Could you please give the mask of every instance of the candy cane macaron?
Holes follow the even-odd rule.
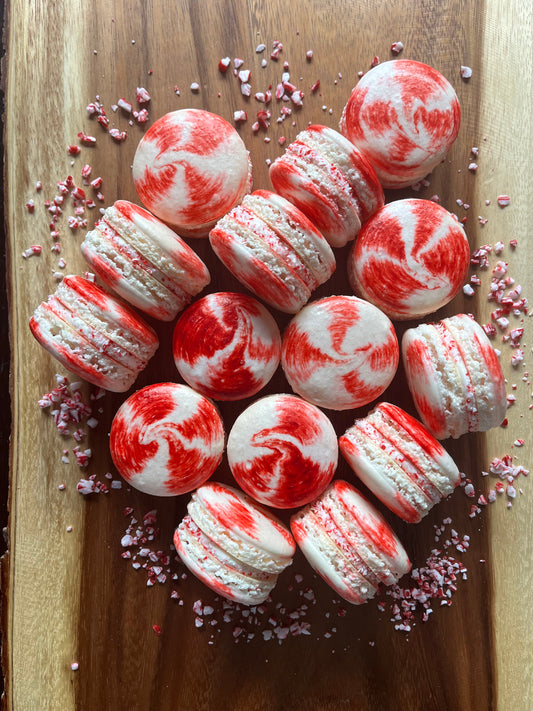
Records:
[[[240,136],[232,125],[220,116],[204,110],[188,108],[166,113],[150,127],[139,143],[133,160],[133,180],[141,202],[152,213],[175,229],[180,235],[188,237],[206,237],[211,227],[227,212],[242,200],[243,196],[250,191],[252,183],[252,172],[249,154]]]
[[[337,131],[323,125],[311,125],[297,135],[294,141],[289,144],[284,154],[276,159],[269,168],[270,179],[275,190],[298,207],[317,227],[332,247],[341,247],[355,238],[364,222],[384,203],[383,191],[376,174],[370,163],[354,145]]]
[[[157,496],[172,496],[187,493],[202,485],[214,472],[222,457],[224,446],[224,427],[217,409],[211,401],[185,385],[173,383],[157,383],[143,388],[132,394],[119,408],[113,420],[110,435],[110,450],[113,461],[121,476],[135,488],[145,493]]]
[[[401,188],[410,186],[425,177],[444,159],[459,132],[461,113],[459,101],[453,87],[439,71],[423,63],[407,59],[398,59],[381,63],[366,72],[354,88],[344,108],[340,123],[340,130],[368,159],[373,166],[384,188]]]
[[[138,375],[145,367],[159,346],[159,342],[155,331],[138,316],[133,310],[89,280],[79,276],[66,275],[54,293],[36,308],[29,322],[31,333],[42,346],[71,372],[92,384],[114,392],[125,392],[132,386]]]
[[[283,337],[281,363],[288,382],[295,393],[318,406],[335,410],[351,409],[367,404],[382,394],[392,381],[397,369],[399,358],[398,341],[391,321],[385,314],[373,305],[354,296],[339,295],[322,298],[307,305],[290,321]]]
[[[459,291],[464,283],[470,260],[469,244],[463,227],[452,214],[432,200],[416,199],[404,199],[388,203],[373,215],[363,227],[348,257],[348,275],[350,283],[355,293],[378,307],[394,320],[405,320],[418,318],[433,312],[450,302]]]
[[[249,295],[231,292],[215,292],[200,299],[187,308],[178,320],[174,330],[173,343],[173,357],[179,373],[188,384],[199,392],[216,400],[237,400],[253,396],[267,384],[278,367],[281,353],[281,337],[276,321],[264,305]]]
[[[259,604],[265,601],[277,582],[278,576],[292,561],[296,546],[289,530],[275,517],[245,494],[232,487],[214,482],[208,482],[193,493],[187,507],[188,513],[175,531],[174,542],[178,554],[186,566],[205,584],[217,593],[228,599],[247,605]]]
[[[338,445],[335,430],[326,415],[315,406],[294,395],[286,394],[274,394],[259,399],[250,405],[237,417],[228,437],[227,450],[228,461],[234,478],[244,491],[258,502],[276,508],[292,508],[304,505],[318,496],[330,482],[336,470],[338,459]]]
[[[191,248],[170,228],[146,210],[128,201],[119,200],[105,210],[102,217],[86,235],[80,249],[86,260],[97,275],[120,296],[145,313],[159,320],[170,321],[209,283],[210,277],[207,267]]]

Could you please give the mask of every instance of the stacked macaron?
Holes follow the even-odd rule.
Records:
[[[481,326],[469,315],[459,314],[435,323],[422,324],[405,332],[402,341],[402,355],[409,388],[420,417],[430,432],[438,439],[457,438],[468,432],[486,431],[501,424],[505,416],[507,405],[504,375],[495,351]]]
[[[278,575],[291,564],[295,549],[295,543],[288,529],[276,518],[244,494],[231,487],[213,482],[200,487],[193,495],[187,507],[188,512],[174,533],[174,544],[181,559],[196,577],[217,593],[228,599],[247,605],[259,604],[265,601],[277,582]]]
[[[321,284],[328,280],[335,268],[335,258],[329,244],[318,230],[301,211],[282,197],[269,191],[257,190],[243,199],[242,204],[236,207],[223,217],[210,232],[210,242],[213,250],[233,275],[253,293],[268,304],[284,312],[295,313],[308,301],[313,291]]]
[[[120,296],[147,314],[160,320],[170,321],[210,282],[210,276],[206,266],[189,246],[167,226],[144,209],[128,201],[120,200],[105,210],[101,219],[96,222],[94,229],[88,232],[81,246],[81,250],[86,260],[99,277]]]
[[[71,372],[93,384],[114,392],[124,392],[131,387],[138,375],[158,348],[159,343],[156,333],[129,308],[88,280],[79,276],[69,275],[64,278],[52,295],[35,310],[29,324],[32,333],[39,343]]]
[[[435,438],[416,420],[398,407],[389,403],[383,402],[378,405],[364,418],[358,419],[339,439],[340,451],[351,467],[366,486],[392,511],[408,522],[417,522],[436,504],[453,492],[460,480],[460,474],[454,461]]]
[[[311,125],[296,136],[295,140],[289,144],[284,154],[275,160],[270,169],[270,178],[275,190],[299,208],[317,227],[332,247],[340,247],[354,239],[363,224],[384,202],[383,191],[375,172],[369,162],[353,144],[336,131],[325,126]]]
[[[158,119],[149,129],[138,144],[133,163],[133,180],[141,202],[148,210],[175,229],[181,236],[194,237],[206,237],[216,221],[237,204],[252,187],[252,171],[248,151],[234,127],[221,117],[206,111],[189,108],[171,112]]]
[[[353,486],[342,480],[335,480],[323,494],[308,506],[294,515],[291,520],[291,530],[300,548],[312,567],[339,595],[352,604],[361,604],[374,596],[380,585],[391,585],[410,570],[411,564],[403,546],[383,517]]]

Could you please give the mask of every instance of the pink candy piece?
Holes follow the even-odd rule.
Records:
[[[457,294],[465,280],[470,258],[469,244],[463,228],[446,209],[431,200],[406,199],[391,202],[380,209],[363,227],[348,259],[348,274],[351,285],[355,293],[379,307],[392,319],[413,319],[433,312],[445,305]]]
[[[340,450],[350,466],[368,488],[392,511],[408,522],[417,522],[430,511],[433,506],[451,493],[460,481],[460,473],[453,460],[440,444],[418,421],[396,406],[383,401],[364,418],[358,419],[339,439]]]
[[[404,548],[384,518],[354,487],[342,480],[335,480],[318,499],[291,518],[291,529],[298,545],[312,567],[339,595],[352,604],[361,604],[374,597],[380,585],[391,585],[410,570],[411,564]]]
[[[91,282],[81,277],[68,275],[60,283],[55,293],[36,309],[29,323],[32,333],[39,343],[64,365],[68,370],[91,383],[108,390],[122,392],[128,390],[154,353],[159,345],[155,332],[132,310]]]
[[[155,318],[166,321],[172,320],[211,280],[206,266],[196,254],[176,233],[146,210],[128,201],[120,200],[106,210],[92,231],[88,232],[81,246],[82,253],[93,270],[115,291],[133,305]]]
[[[383,62],[366,72],[354,89],[344,109],[340,124],[340,131],[363,152],[372,164],[384,188],[400,188],[409,186],[421,179],[442,161],[458,134],[461,115],[460,106],[454,90],[446,78],[433,68],[419,62],[405,59]]]
[[[323,298],[304,307],[290,322],[284,335],[282,347],[282,367],[293,390],[307,400],[321,407],[337,410],[351,409],[367,404],[383,393],[395,375],[399,358],[399,347],[393,326],[388,317],[373,305],[356,297],[342,295]]]
[[[224,432],[222,420],[213,403],[187,386],[173,383],[159,383],[142,388],[127,399],[118,410],[112,424],[110,436],[110,451],[115,465],[124,479],[140,491],[157,496],[173,496],[191,491],[205,482],[213,474],[221,459],[224,447]]]
[[[456,438],[468,432],[486,431],[501,424],[505,416],[507,405],[504,376],[498,358],[483,328],[468,315],[459,314],[435,323],[420,325],[405,332],[402,341],[402,355],[408,385],[416,407],[425,426],[437,439]]]
[[[251,166],[248,152],[236,129],[221,117],[206,111],[194,109],[183,109],[166,114],[154,123],[142,138],[137,148],[133,164],[133,178],[138,195],[145,207],[184,236],[205,237],[216,221],[237,204],[251,188]]]
[[[206,396],[221,400],[239,400],[254,395],[269,381],[278,366],[281,352],[281,338],[277,324],[265,307],[252,297],[242,294],[226,292],[211,293],[197,301],[184,312],[176,324],[173,341],[173,355],[179,373],[189,385]]]
[[[296,313],[309,299],[313,290],[328,279],[335,269],[335,258],[327,241],[301,211],[284,198],[270,191],[258,190],[245,197],[241,205],[235,208],[219,221],[210,234],[210,242],[216,254],[237,279],[261,299],[275,308],[288,313]]]
[[[333,129],[318,125],[312,125],[300,133],[288,147],[283,155],[274,161],[270,168],[270,178],[275,190],[296,205],[319,229],[332,247],[340,247],[355,238],[361,226],[384,202],[383,191],[372,166],[353,144]]]
[[[259,502],[277,508],[291,508],[303,505],[317,497],[331,481],[337,465],[338,457],[337,437],[330,421],[317,407],[293,395],[277,394],[261,398],[244,410],[234,423],[228,438],[227,451],[229,464],[234,477],[243,490]]]
[[[247,605],[258,604],[265,601],[276,583],[279,573],[291,564],[295,549],[295,543],[288,529],[269,512],[255,503],[245,494],[231,487],[217,483],[208,483],[198,489],[193,495],[187,507],[188,513],[175,531],[174,544],[181,559],[196,576],[217,593],[228,599]]]

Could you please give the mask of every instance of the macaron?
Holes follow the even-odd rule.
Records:
[[[204,483],[214,472],[221,460],[224,448],[224,427],[218,411],[212,402],[187,386],[174,383],[157,383],[145,387],[135,392],[120,406],[113,420],[110,435],[110,452],[117,470],[126,481],[139,491],[156,496],[174,496],[189,492]]]
[[[29,322],[30,330],[39,343],[72,373],[89,382],[104,389],[116,392],[123,392],[129,389],[157,349],[159,344],[156,332],[131,309],[89,280],[75,275],[67,275],[59,284],[55,293],[37,307]]]
[[[284,373],[293,391],[317,406],[335,410],[353,409],[369,403],[383,393],[395,375],[399,359],[399,346],[393,326],[389,318],[373,305],[354,296],[340,295],[327,297],[310,303],[292,318],[286,329],[283,339],[281,361]]]
[[[417,61],[396,59],[379,64],[365,73],[353,90],[344,108],[340,123],[341,133],[357,146],[373,166],[384,188],[401,188],[410,186],[426,176],[444,159],[458,134],[461,116],[460,104],[453,88],[446,78],[434,68]]]
[[[154,318],[165,321],[173,320],[177,315],[210,281],[208,269],[199,257],[176,233],[146,210],[128,201],[119,200],[105,210],[102,217],[86,235],[81,245],[82,254],[95,273],[119,295],[133,305]]]
[[[180,235],[188,237],[206,237],[215,222],[242,200],[243,196],[250,191],[252,183],[252,170],[248,151],[235,128],[223,118],[207,111],[188,108],[167,113],[152,124],[139,143],[133,160],[133,180],[140,200],[148,210],[175,229]]]
[[[361,480],[387,507],[407,522],[417,522],[430,511],[433,506],[451,494],[460,481],[460,473],[454,461],[438,441],[415,419],[398,407],[382,401],[365,418],[357,419],[339,439],[339,448],[346,461]]]
[[[407,554],[400,541],[382,516],[353,486],[342,480],[335,480],[318,499],[291,517],[290,527],[297,544],[312,567],[343,599],[353,604],[361,604],[374,597],[380,585],[393,585],[412,567]]]
[[[267,384],[278,367],[281,353],[281,336],[275,320],[268,310],[257,299],[244,294],[229,292],[215,292],[207,295],[189,306],[181,316],[175,326],[173,340],[173,357],[179,373],[188,384],[202,394],[217,400],[233,401],[253,396]]]
[[[355,146],[337,131],[323,125],[311,125],[297,135],[294,141],[289,144],[284,154],[276,159],[270,167],[270,179],[275,191],[297,206],[317,227],[332,247],[341,247],[355,238],[364,222],[384,203],[383,191],[373,167]]]
[[[281,196],[269,191],[257,190],[243,199],[242,203],[224,216],[210,232],[210,242],[216,254],[233,275],[257,297],[282,312],[295,313],[307,302],[315,289],[330,278],[335,268],[335,257],[329,244],[318,230],[299,209]]]
[[[459,314],[435,323],[422,324],[405,332],[402,341],[402,355],[407,381],[414,403],[422,421],[430,432],[438,439],[457,438],[468,432],[486,431],[501,424],[505,416],[507,405],[505,380],[499,360],[488,338],[482,328],[470,315]]]
[[[388,203],[372,216],[362,229],[348,257],[348,274],[350,283],[355,293],[374,304],[394,320],[414,319],[432,313],[452,300],[462,287],[469,267],[470,255],[469,243],[462,225],[444,208],[431,200],[417,199],[404,199]]]
[[[272,507],[284,509],[301,506],[313,500],[326,488],[334,475],[338,460],[338,445],[335,430],[326,415],[315,406],[294,395],[286,394],[274,394],[259,399],[246,408],[236,419],[230,431],[227,444],[228,461],[234,478],[241,488],[255,500]]]
[[[289,530],[274,516],[243,493],[229,486],[210,481],[194,492],[187,508],[188,512],[176,530],[174,536],[174,544],[181,559],[191,572],[216,593],[230,600],[247,605],[259,604],[265,601],[276,584],[279,575],[292,561],[296,546]]]

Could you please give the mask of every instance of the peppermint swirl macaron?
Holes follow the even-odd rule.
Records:
[[[281,352],[281,339],[278,326],[269,311],[253,297],[243,294],[228,292],[216,292],[199,299],[182,314],[175,327],[173,341],[173,356],[179,373],[188,384],[199,392],[216,400],[237,400],[253,396],[268,383],[278,366]]]
[[[123,403],[117,412],[112,424],[110,436],[110,451],[115,466],[124,479],[134,487],[146,493],[158,496],[172,496],[189,492],[201,485],[213,474],[221,459],[224,447],[224,429],[220,415],[212,402],[187,386],[174,383],[159,383],[144,387],[136,392]]]

